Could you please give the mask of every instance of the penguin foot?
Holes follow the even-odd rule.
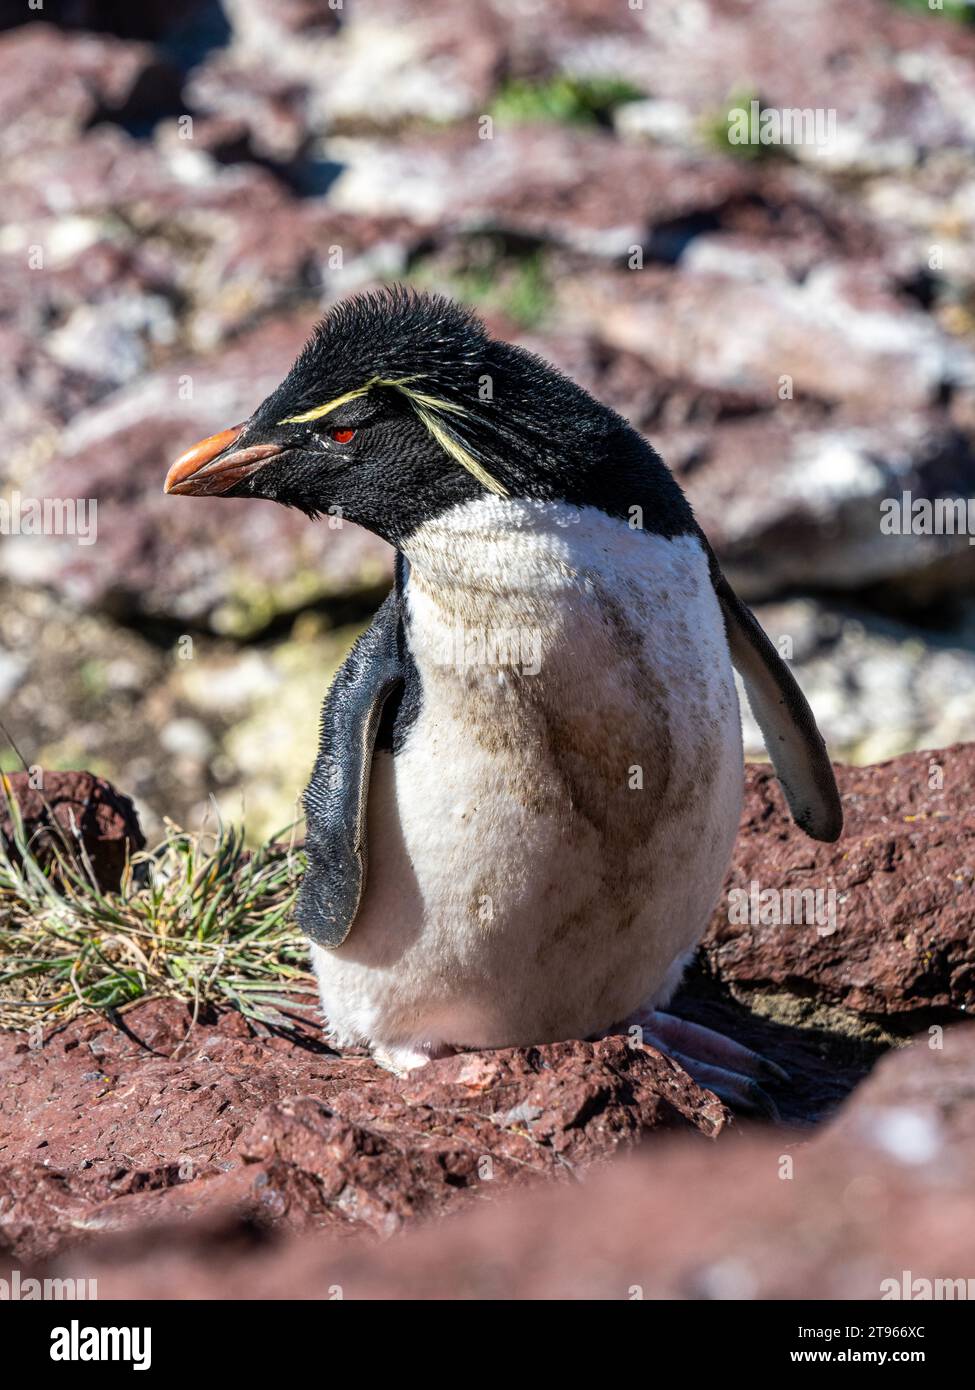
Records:
[[[630,1032],[635,1027],[640,1029],[643,1042],[664,1052],[678,1062],[698,1084],[711,1091],[733,1109],[762,1114],[775,1121],[781,1120],[775,1103],[762,1087],[761,1081],[789,1082],[789,1074],[775,1063],[739,1043],[713,1030],[657,1010],[639,1010],[622,1024],[619,1031]]]
[[[443,1043],[436,1043],[431,1041],[407,1044],[377,1045],[372,1048],[372,1056],[379,1066],[398,1075],[405,1075],[426,1065],[433,1060],[454,1055],[456,1050],[453,1046]]]

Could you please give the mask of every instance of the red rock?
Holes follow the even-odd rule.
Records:
[[[859,168],[898,168],[945,146],[967,147],[973,136],[975,37],[967,26],[877,0],[849,5],[839,0],[808,6],[801,0],[704,0],[677,23],[664,7],[645,4],[635,12],[599,10],[601,25],[595,34],[577,22],[553,23],[547,6],[538,12],[532,35],[535,53],[568,71],[598,71],[625,78],[656,98],[675,102],[686,111],[691,131],[703,120],[718,121],[731,106],[756,96],[766,108],[835,109],[838,140],[832,156],[840,166]],[[562,14],[592,16],[588,0],[570,0],[560,8]],[[825,162],[813,147],[798,147],[796,154],[813,162]]]
[[[305,1021],[293,1036],[255,1036],[239,1013],[223,1013],[191,1024],[185,1008],[168,1000],[142,1004],[126,1013],[124,1033],[98,1018],[79,1018],[35,1047],[18,1034],[1,1035],[0,1236],[19,1261],[49,1258],[83,1238],[107,1281],[123,1268],[143,1297],[167,1288],[189,1260],[197,1270],[179,1288],[231,1297],[240,1279],[274,1298],[287,1288],[347,1284],[347,1296],[401,1296],[408,1281],[419,1296],[585,1297],[746,1297],[787,1296],[876,1297],[880,1281],[905,1269],[949,1278],[970,1247],[962,1225],[972,1202],[972,1029],[936,1029],[889,1058],[810,1142],[809,1124],[834,1106],[894,1034],[965,1014],[974,988],[970,882],[963,869],[972,824],[974,744],[936,755],[911,755],[873,769],[839,769],[848,829],[836,846],[817,846],[794,830],[765,767],[749,768],[745,815],[727,887],[838,888],[836,931],[819,932],[816,925],[736,924],[719,910],[679,1007],[788,1065],[792,1078],[774,1089],[785,1113],[803,1122],[802,1140],[783,1128],[770,1140],[727,1133],[727,1112],[669,1059],[618,1038],[457,1055],[399,1079],[357,1051],[336,1056]],[[242,1222],[277,1232],[273,1242],[226,1279],[225,1252],[240,1253]],[[416,1227],[408,1243],[370,1253],[359,1240]],[[642,1145],[647,1151],[634,1168],[607,1162]],[[534,1188],[528,1202],[494,1200],[527,1182]],[[715,986],[755,1005],[754,1012],[714,997]],[[459,1221],[423,1228],[422,1219],[451,1212]],[[781,1177],[783,1154],[794,1163],[794,1178]],[[321,1244],[322,1233],[343,1237],[343,1247]],[[718,1137],[714,1151],[688,1137]],[[584,1189],[561,1181],[586,1173]]]
[[[62,1173],[49,1170],[42,1163],[27,1161],[20,1164],[5,1164],[0,1171],[0,1252],[28,1249],[34,1258],[44,1258],[56,1252],[63,1243],[75,1236],[90,1208],[90,1203],[73,1190],[70,1179]]]
[[[841,839],[830,847],[809,840],[791,823],[769,768],[753,765],[748,768],[746,802],[733,864],[703,946],[709,967],[726,985],[751,991],[788,991],[864,1014],[906,1020],[930,1010],[951,1010],[956,1016],[975,1007],[975,743],[915,754],[871,767],[838,769],[846,825]],[[760,889],[819,890],[825,907],[835,893],[835,931],[828,921],[789,925],[750,920],[743,924],[729,921],[729,892],[749,893],[753,883]]]
[[[5,216],[11,223],[24,222],[32,231],[36,222],[49,217],[64,218],[72,215],[101,214],[114,207],[139,206],[140,200],[151,200],[161,192],[167,177],[158,153],[148,143],[137,141],[115,126],[106,123],[88,131],[84,139],[61,143],[27,145],[21,156],[4,167],[4,190],[10,206]]]
[[[588,277],[570,286],[570,294],[600,326],[600,336],[611,345],[637,352],[665,374],[689,369],[705,385],[749,389],[770,408],[780,403],[780,378],[786,374],[792,380],[792,399],[813,399],[857,408],[864,423],[883,419],[896,401],[902,414],[932,406],[950,382],[968,389],[975,380],[975,354],[942,331],[929,315],[899,299],[879,274],[868,292],[869,274],[859,266],[854,281],[848,269],[826,264],[798,286],[787,281],[752,281],[710,273],[635,273]]]
[[[279,613],[294,610],[317,598],[357,590],[380,590],[391,570],[389,546],[353,525],[312,525],[303,516],[266,503],[235,500],[186,506],[161,492],[168,464],[192,442],[247,417],[282,378],[307,335],[308,320],[296,321],[274,320],[237,343],[216,361],[187,361],[146,379],[76,420],[62,439],[58,460],[32,478],[30,495],[98,498],[99,544],[80,546],[74,536],[9,536],[0,555],[6,576],[44,582],[78,604],[130,615],[166,616],[192,624],[211,622],[222,631],[254,633]],[[191,383],[192,397],[180,399]]]
[[[193,147],[207,149],[223,162],[260,159],[288,166],[307,155],[311,136],[307,114],[307,91],[301,84],[280,75],[264,63],[256,62],[244,66],[221,53],[196,70],[187,89],[193,109],[208,113],[194,121]],[[227,138],[233,130],[236,137],[232,142]]]
[[[329,4],[328,0],[281,0],[277,4],[271,0],[228,0],[227,9],[235,35],[244,40],[276,39],[280,42],[292,38],[311,40],[334,35],[339,29],[343,17],[339,8]]]
[[[716,1138],[728,1123],[724,1107],[690,1080],[675,1063],[649,1049],[633,1049],[621,1038],[443,1059],[416,1078],[395,1078],[361,1055],[335,1056],[302,1027],[295,1040],[251,1036],[241,1017],[232,1013],[190,1028],[186,1009],[169,1001],[140,1005],[126,1014],[124,1034],[95,1018],[78,1019],[34,1049],[10,1034],[0,1036],[0,1070],[8,1097],[0,1114],[0,1140],[7,1165],[42,1160],[50,1178],[22,1221],[17,1196],[11,1195],[6,1244],[26,1259],[71,1239],[82,1208],[85,1230],[118,1231],[218,1213],[301,1231],[312,1227],[388,1234],[413,1219],[477,1200],[529,1179],[564,1178],[631,1146],[654,1129],[690,1129]],[[43,1222],[44,1193],[50,1193],[50,1222]]]
[[[971,1079],[975,1058],[975,1030],[965,1026],[947,1032],[942,1053],[919,1044],[888,1056],[835,1123],[809,1142],[787,1133],[710,1147],[675,1136],[589,1175],[584,1184],[565,1184],[513,1194],[488,1207],[478,1203],[447,1221],[426,1223],[382,1245],[325,1241],[318,1235],[242,1250],[230,1227],[173,1229],[145,1243],[134,1238],[49,1265],[45,1271],[97,1277],[101,1298],[167,1298],[526,1299],[877,1299],[908,1278],[970,1280],[975,1259],[975,1191],[972,1184],[975,1124]]]
[[[228,11],[234,39],[228,51],[204,67],[219,67],[228,97],[235,70],[241,83],[255,66],[267,67],[267,53],[273,52],[277,71],[307,89],[307,125],[314,133],[340,125],[373,129],[418,117],[442,121],[467,117],[484,110],[504,63],[504,34],[511,17],[496,15],[489,6],[472,7],[458,26],[456,12],[445,4],[419,5],[407,0],[374,0],[368,5],[333,7],[324,0],[289,0],[283,5],[265,0],[230,0]]]
[[[965,496],[975,482],[975,457],[969,437],[939,410],[897,413],[892,405],[888,421],[867,420],[856,410],[837,410],[816,420],[814,409],[800,403],[794,413],[778,411],[724,418],[715,425],[692,420],[650,431],[650,436],[679,479],[732,584],[749,603],[805,588],[845,593],[872,585],[885,585],[889,594],[929,602],[941,595],[966,594],[975,579],[975,554],[965,534],[929,536],[881,532],[882,504],[890,498],[900,504],[905,490],[915,498]]]
[[[843,261],[822,267],[797,285],[786,276],[761,280],[650,266],[639,272],[606,272],[564,278],[557,289],[562,308],[579,333],[592,323],[590,353],[604,364],[594,383],[612,397],[624,383],[622,402],[678,476],[730,580],[752,602],[801,587],[847,591],[883,582],[912,597],[967,592],[975,578],[975,554],[965,534],[927,536],[882,530],[883,502],[909,492],[916,498],[966,497],[975,487],[975,457],[964,415],[974,398],[975,355],[938,326],[931,316],[898,295],[893,270]],[[647,363],[642,403],[635,363],[620,377],[619,354]]]
[[[715,218],[761,176],[714,155],[689,157],[677,151],[624,144],[604,132],[547,126],[509,126],[497,123],[492,139],[479,139],[475,126],[402,139],[394,143],[363,139],[343,141],[338,148],[347,166],[335,181],[329,197],[336,206],[359,215],[399,213],[425,225],[444,225],[452,229],[501,231],[560,244],[601,257],[626,259],[634,245],[642,248],[656,234],[662,241],[685,220]],[[673,246],[667,246],[668,257],[677,255]],[[619,189],[627,188],[627,198],[619,198]]]
[[[172,107],[180,88],[178,76],[150,46],[104,36],[68,35],[47,24],[35,23],[0,34],[0,92],[0,149],[9,177],[9,161],[28,156],[47,145],[70,143],[90,124],[102,118],[117,120],[144,119]]]
[[[81,840],[100,886],[108,891],[118,888],[127,856],[145,847],[145,840],[132,801],[101,778],[84,771],[38,771],[34,773],[21,772],[3,775],[8,797],[16,804],[24,835],[39,863],[48,863],[56,851],[67,857],[68,850],[51,825],[52,816],[71,847]],[[6,852],[19,862],[19,855],[13,841],[13,825],[9,801],[0,794],[0,835]]]

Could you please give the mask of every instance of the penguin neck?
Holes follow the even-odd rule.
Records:
[[[441,607],[467,611],[473,603],[507,603],[519,609],[550,603],[555,594],[578,585],[584,564],[582,555],[577,553],[581,519],[587,511],[563,502],[504,498],[487,495],[454,507],[424,522],[402,543],[402,552],[410,564],[407,586],[431,596]]]
[[[557,503],[490,497],[463,503],[420,525],[401,548],[407,564],[400,564],[397,576],[411,654],[427,693],[483,681],[502,700],[511,673],[538,674],[545,651],[564,642],[576,598],[588,579],[588,569],[572,551],[582,529],[579,510]],[[606,524],[617,525],[594,511],[592,515]]]

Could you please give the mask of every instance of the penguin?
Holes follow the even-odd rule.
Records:
[[[730,1103],[754,1108],[774,1067],[740,1044],[665,1011],[718,900],[741,816],[744,760],[734,666],[739,671],[794,821],[811,837],[832,842],[841,834],[843,812],[827,751],[804,695],[759,624],[728,583],[679,485],[650,443],[621,417],[541,358],[491,336],[473,312],[439,296],[393,287],[340,301],[317,326],[286,377],[247,421],[201,441],[173,463],[164,482],[168,494],[268,499],[337,524],[356,523],[383,537],[396,550],[394,587],[336,676],[323,705],[318,753],[304,797],[307,861],[297,901],[297,919],[308,938],[325,1018],[336,1047],[366,1044],[380,1063],[402,1073],[457,1051],[533,1045],[636,1027]]]

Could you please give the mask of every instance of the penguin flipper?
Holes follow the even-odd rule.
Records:
[[[366,881],[366,819],[370,774],[378,729],[386,701],[404,683],[404,665],[401,646],[399,597],[394,589],[378,611],[371,625],[354,645],[332,683],[322,709],[319,750],[312,776],[303,798],[306,813],[308,866],[299,891],[296,914],[300,927],[313,942],[325,948],[336,948],[347,938],[356,917]]]
[[[743,679],[753,713],[761,729],[765,744],[795,822],[812,838],[832,843],[842,832],[843,816],[839,793],[825,744],[802,690],[750,609],[741,601],[719,570],[713,580],[723,612],[732,661]]]

